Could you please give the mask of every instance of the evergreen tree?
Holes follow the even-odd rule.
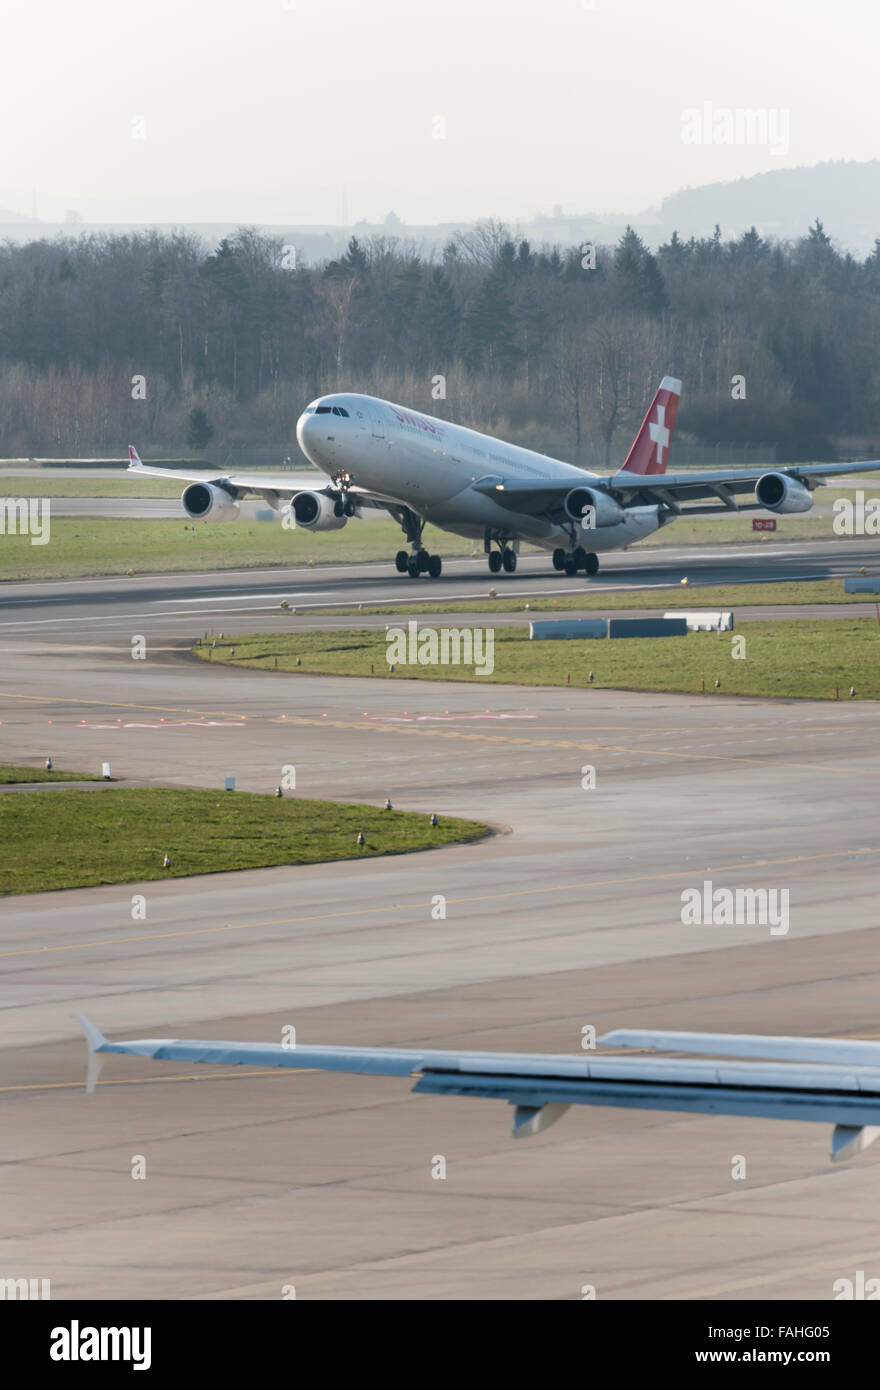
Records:
[[[187,446],[194,451],[199,451],[203,449],[209,444],[215,433],[214,427],[210,423],[205,409],[201,407],[194,407],[187,416],[186,431],[185,437]]]

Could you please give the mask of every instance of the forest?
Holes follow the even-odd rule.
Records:
[[[661,375],[675,375],[684,383],[679,422],[682,458],[723,446],[728,457],[800,460],[876,454],[880,435],[880,238],[864,261],[838,251],[818,219],[796,242],[770,243],[753,230],[736,239],[671,237],[653,253],[630,228],[614,246],[537,247],[494,220],[480,223],[431,255],[400,237],[351,238],[343,256],[322,265],[307,265],[292,244],[245,226],[212,250],[188,233],[91,234],[0,246],[0,455],[7,457],[120,457],[131,440],[145,457],[187,456],[222,460],[226,451],[259,448],[295,455],[295,421],[308,400],[334,389],[364,391],[478,428],[586,466],[617,467]]]

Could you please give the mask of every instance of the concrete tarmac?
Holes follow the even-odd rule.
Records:
[[[575,1107],[545,1136],[513,1142],[508,1107],[486,1101],[413,1096],[403,1080],[194,1067],[109,1058],[95,1096],[84,1095],[85,1048],[71,1015],[82,1009],[110,1036],[193,1036],[275,1040],[292,1023],[298,1041],[578,1052],[585,1025],[880,1037],[877,786],[880,715],[877,705],[622,693],[290,677],[207,667],[185,655],[202,617],[174,612],[167,582],[12,586],[15,628],[0,628],[0,761],[54,759],[56,768],[95,771],[106,757],[121,781],[218,787],[233,774],[240,789],[271,792],[286,764],[296,766],[296,793],[485,819],[499,832],[481,844],[383,860],[214,875],[4,899],[0,932],[0,1156],[5,1172],[0,1273],[51,1279],[53,1297],[276,1298],[292,1283],[301,1299],[580,1299],[587,1284],[602,1298],[832,1298],[834,1279],[880,1273],[880,1225],[874,1201],[880,1146],[841,1168],[829,1165],[830,1126]],[[682,925],[682,891],[704,884],[789,890],[789,929]],[[134,615],[152,612],[147,660],[132,661],[128,637]],[[386,583],[371,573],[325,576],[337,595]],[[229,575],[187,578],[191,597],[225,597]],[[247,605],[267,577],[235,577]],[[145,1156],[147,1179],[131,1178],[133,1156]]]

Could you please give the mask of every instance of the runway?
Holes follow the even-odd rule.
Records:
[[[483,844],[373,862],[259,871],[5,899],[0,937],[0,1156],[5,1166],[4,1273],[51,1278],[53,1297],[276,1298],[292,1282],[300,1299],[579,1299],[586,1284],[606,1298],[831,1298],[834,1279],[880,1273],[880,1225],[874,1198],[880,1150],[838,1169],[828,1164],[828,1126],[575,1108],[545,1136],[513,1142],[508,1107],[467,1099],[413,1097],[406,1081],[338,1075],[228,1073],[110,1058],[95,1097],[82,1094],[86,1050],[71,1018],[81,1008],[110,1036],[198,1036],[272,1040],[293,1023],[298,1041],[578,1052],[584,1025],[879,1036],[876,890],[880,845],[873,809],[880,766],[880,712],[875,705],[555,690],[274,677],[198,664],[184,653],[207,608],[253,626],[290,583],[341,602],[388,594],[402,582],[371,565],[358,572],[234,575],[8,586],[0,631],[0,761],[53,757],[56,767],[92,771],[107,757],[121,780],[214,787],[233,774],[240,789],[270,792],[284,763],[296,765],[296,793],[487,819],[499,832]],[[681,892],[708,879],[717,885],[790,889],[790,929],[682,926]],[[867,560],[870,545],[838,542],[795,555],[760,552],[767,571],[795,564],[817,573]],[[677,585],[677,556],[629,553],[608,585],[627,584],[629,568]],[[748,557],[690,556],[690,573],[749,575]],[[150,631],[147,661],[131,660],[129,634]],[[437,588],[474,586],[472,561]],[[516,585],[557,584],[525,568]],[[136,1154],[146,1157],[147,1180],[131,1179]],[[596,789],[582,789],[583,767],[596,767]],[[731,1177],[736,1154],[746,1157],[746,1180]],[[446,1157],[446,1180],[430,1176],[437,1155]],[[141,892],[147,916],[133,917],[132,896]],[[438,894],[446,899],[446,918],[431,916]]]
[[[643,589],[680,591],[683,576],[695,590],[708,585],[730,585],[730,606],[735,606],[736,586],[764,581],[809,580],[842,577],[865,567],[870,574],[880,572],[880,547],[869,539],[740,546],[637,548],[604,556],[601,574],[588,581],[582,574],[572,579],[554,572],[546,555],[523,556],[515,576],[490,576],[484,557],[447,560],[440,580],[413,580],[397,574],[391,563],[337,564],[258,570],[6,583],[0,587],[0,660],[3,640],[36,633],[44,641],[113,641],[126,631],[180,638],[209,630],[252,631],[293,621],[279,612],[282,600],[297,608],[297,618],[307,617],[310,609],[386,604],[407,608],[414,602],[487,599],[491,588],[502,598],[567,597],[580,591],[591,595]]]

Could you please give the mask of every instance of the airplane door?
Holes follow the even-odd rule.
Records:
[[[378,407],[371,410],[372,428],[372,433],[374,438],[383,439],[385,438],[384,424],[381,411]]]

